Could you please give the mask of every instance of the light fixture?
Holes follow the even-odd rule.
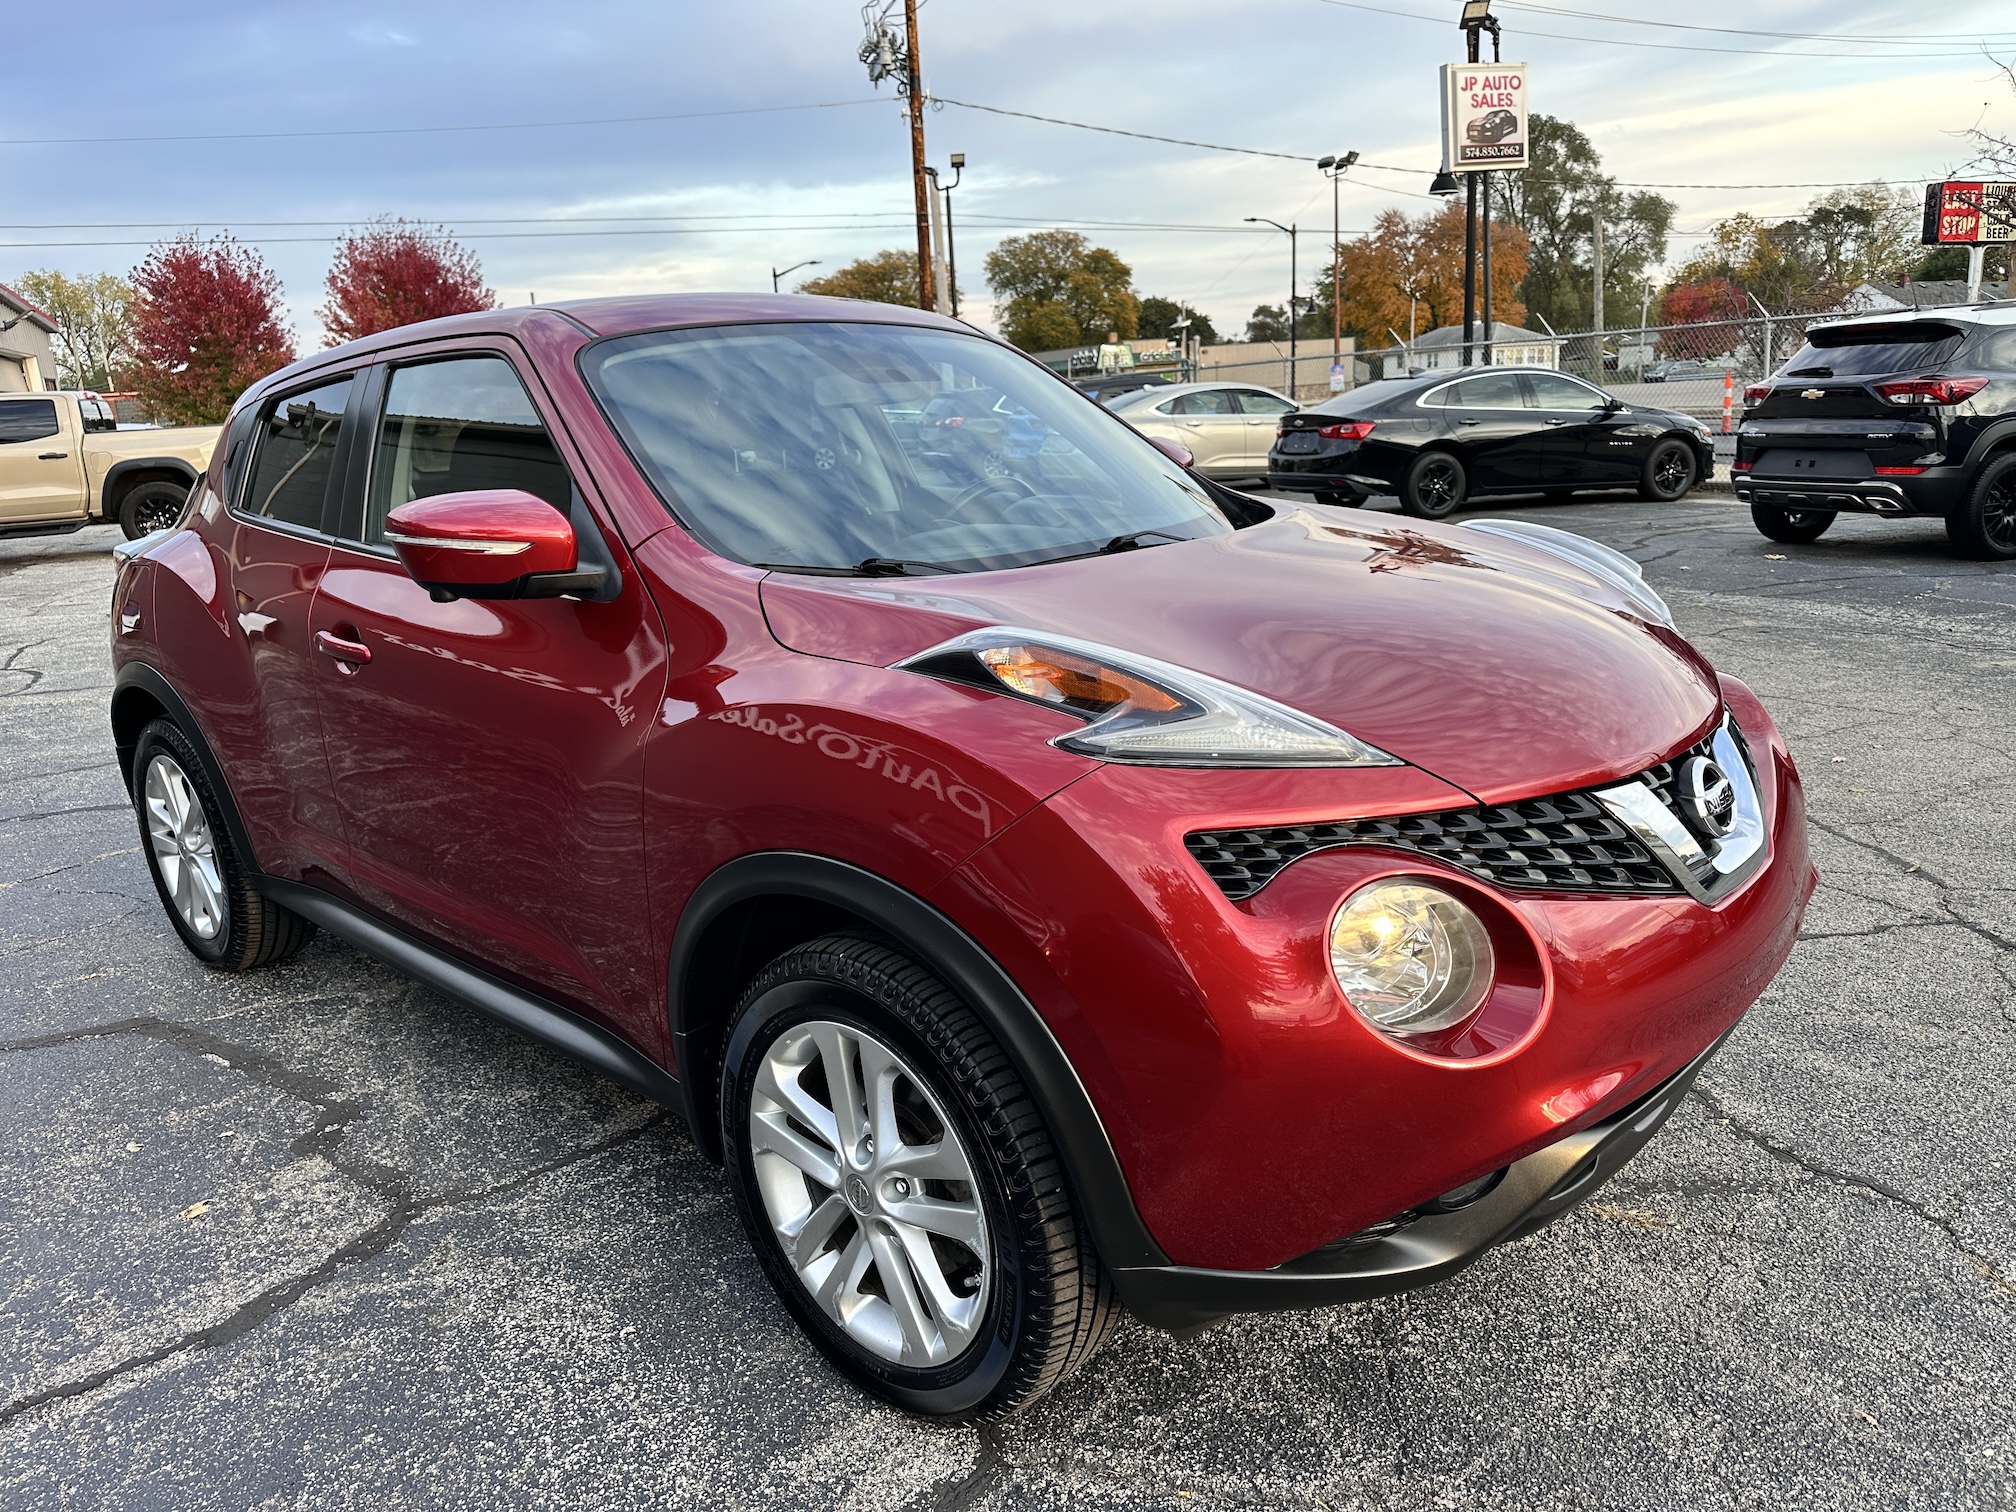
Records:
[[[1490,0],[1465,0],[1463,11],[1459,26],[1473,26],[1489,24],[1493,19],[1490,13]]]
[[[1444,168],[1436,176],[1429,187],[1429,194],[1440,197],[1449,198],[1456,195],[1460,187],[1456,178],[1448,169]]]

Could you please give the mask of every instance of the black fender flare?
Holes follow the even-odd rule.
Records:
[[[98,518],[109,521],[117,517],[109,510],[106,502],[112,495],[119,480],[136,472],[173,472],[192,488],[199,477],[198,469],[184,459],[175,457],[127,458],[113,465],[98,485],[98,506],[96,512]]]
[[[681,913],[670,956],[668,983],[669,1027],[683,1110],[703,1150],[716,1146],[709,1116],[712,1100],[693,1071],[684,1005],[700,945],[711,924],[740,903],[782,895],[823,903],[867,919],[896,939],[963,998],[999,1040],[1043,1111],[1104,1264],[1113,1269],[1170,1264],[1141,1218],[1109,1136],[1077,1072],[1045,1021],[1009,974],[951,919],[930,904],[886,879],[849,863],[811,853],[762,851],[724,863],[697,888]]]
[[[1991,424],[1978,435],[1964,456],[1952,460],[1955,465],[1977,466],[1991,454],[2016,442],[2016,418],[2008,418]],[[1973,479],[1968,479],[1970,490]]]
[[[225,809],[224,820],[236,854],[255,872],[260,869],[232,789],[205,731],[184,699],[161,672],[145,662],[127,662],[117,673],[108,707],[124,786],[130,799],[132,791],[132,747],[120,738],[119,706],[133,691],[147,696],[181,727],[194,749],[212,789],[221,799]]]

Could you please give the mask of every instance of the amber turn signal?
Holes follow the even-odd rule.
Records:
[[[1146,713],[1171,713],[1183,706],[1169,693],[1141,679],[1086,658],[1058,650],[1026,645],[1012,645],[979,650],[978,659],[1008,688],[1025,697],[1090,714],[1104,714],[1123,708]]]

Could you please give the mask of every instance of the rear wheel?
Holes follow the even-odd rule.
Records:
[[[1671,438],[1658,442],[1647,456],[1638,486],[1641,498],[1657,502],[1677,501],[1691,490],[1697,481],[1698,464],[1693,448],[1682,440]]]
[[[118,519],[127,540],[136,540],[157,530],[173,527],[180,521],[190,492],[190,486],[174,482],[157,481],[140,484],[129,490],[120,503]]]
[[[858,1386],[913,1413],[954,1422],[1001,1418],[1032,1404],[1092,1357],[1117,1325],[1118,1303],[1072,1199],[1041,1113],[1002,1049],[971,1009],[927,970],[877,940],[833,935],[796,948],[765,968],[744,994],[729,1033],[721,1078],[721,1127],[737,1209],[768,1278],[814,1343]]]
[[[232,973],[282,961],[298,952],[315,933],[315,925],[266,898],[253,885],[249,858],[239,856],[223,818],[224,810],[189,739],[178,726],[164,717],[147,726],[138,740],[130,782],[148,865],[169,918],[187,948],[206,964]]]
[[[1427,519],[1442,519],[1453,513],[1463,503],[1467,490],[1467,476],[1460,460],[1449,452],[1431,451],[1418,456],[1409,468],[1400,490],[1401,508],[1406,513]]]
[[[1753,522],[1760,533],[1771,540],[1787,543],[1806,543],[1816,540],[1830,528],[1837,518],[1836,512],[1824,510],[1789,510],[1773,506],[1752,504],[1751,511]]]
[[[1946,517],[1946,527],[1951,543],[1963,556],[1983,560],[2007,560],[2016,557],[2016,451],[1993,458],[1983,467],[1966,502]]]

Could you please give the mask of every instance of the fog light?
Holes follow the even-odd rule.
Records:
[[[1382,1032],[1410,1035],[1450,1028],[1474,1014],[1490,992],[1495,969],[1493,947],[1483,924],[1461,900],[1431,885],[1400,879],[1385,879],[1368,884],[1346,899],[1332,923],[1330,946],[1332,972],[1352,1008]]]

